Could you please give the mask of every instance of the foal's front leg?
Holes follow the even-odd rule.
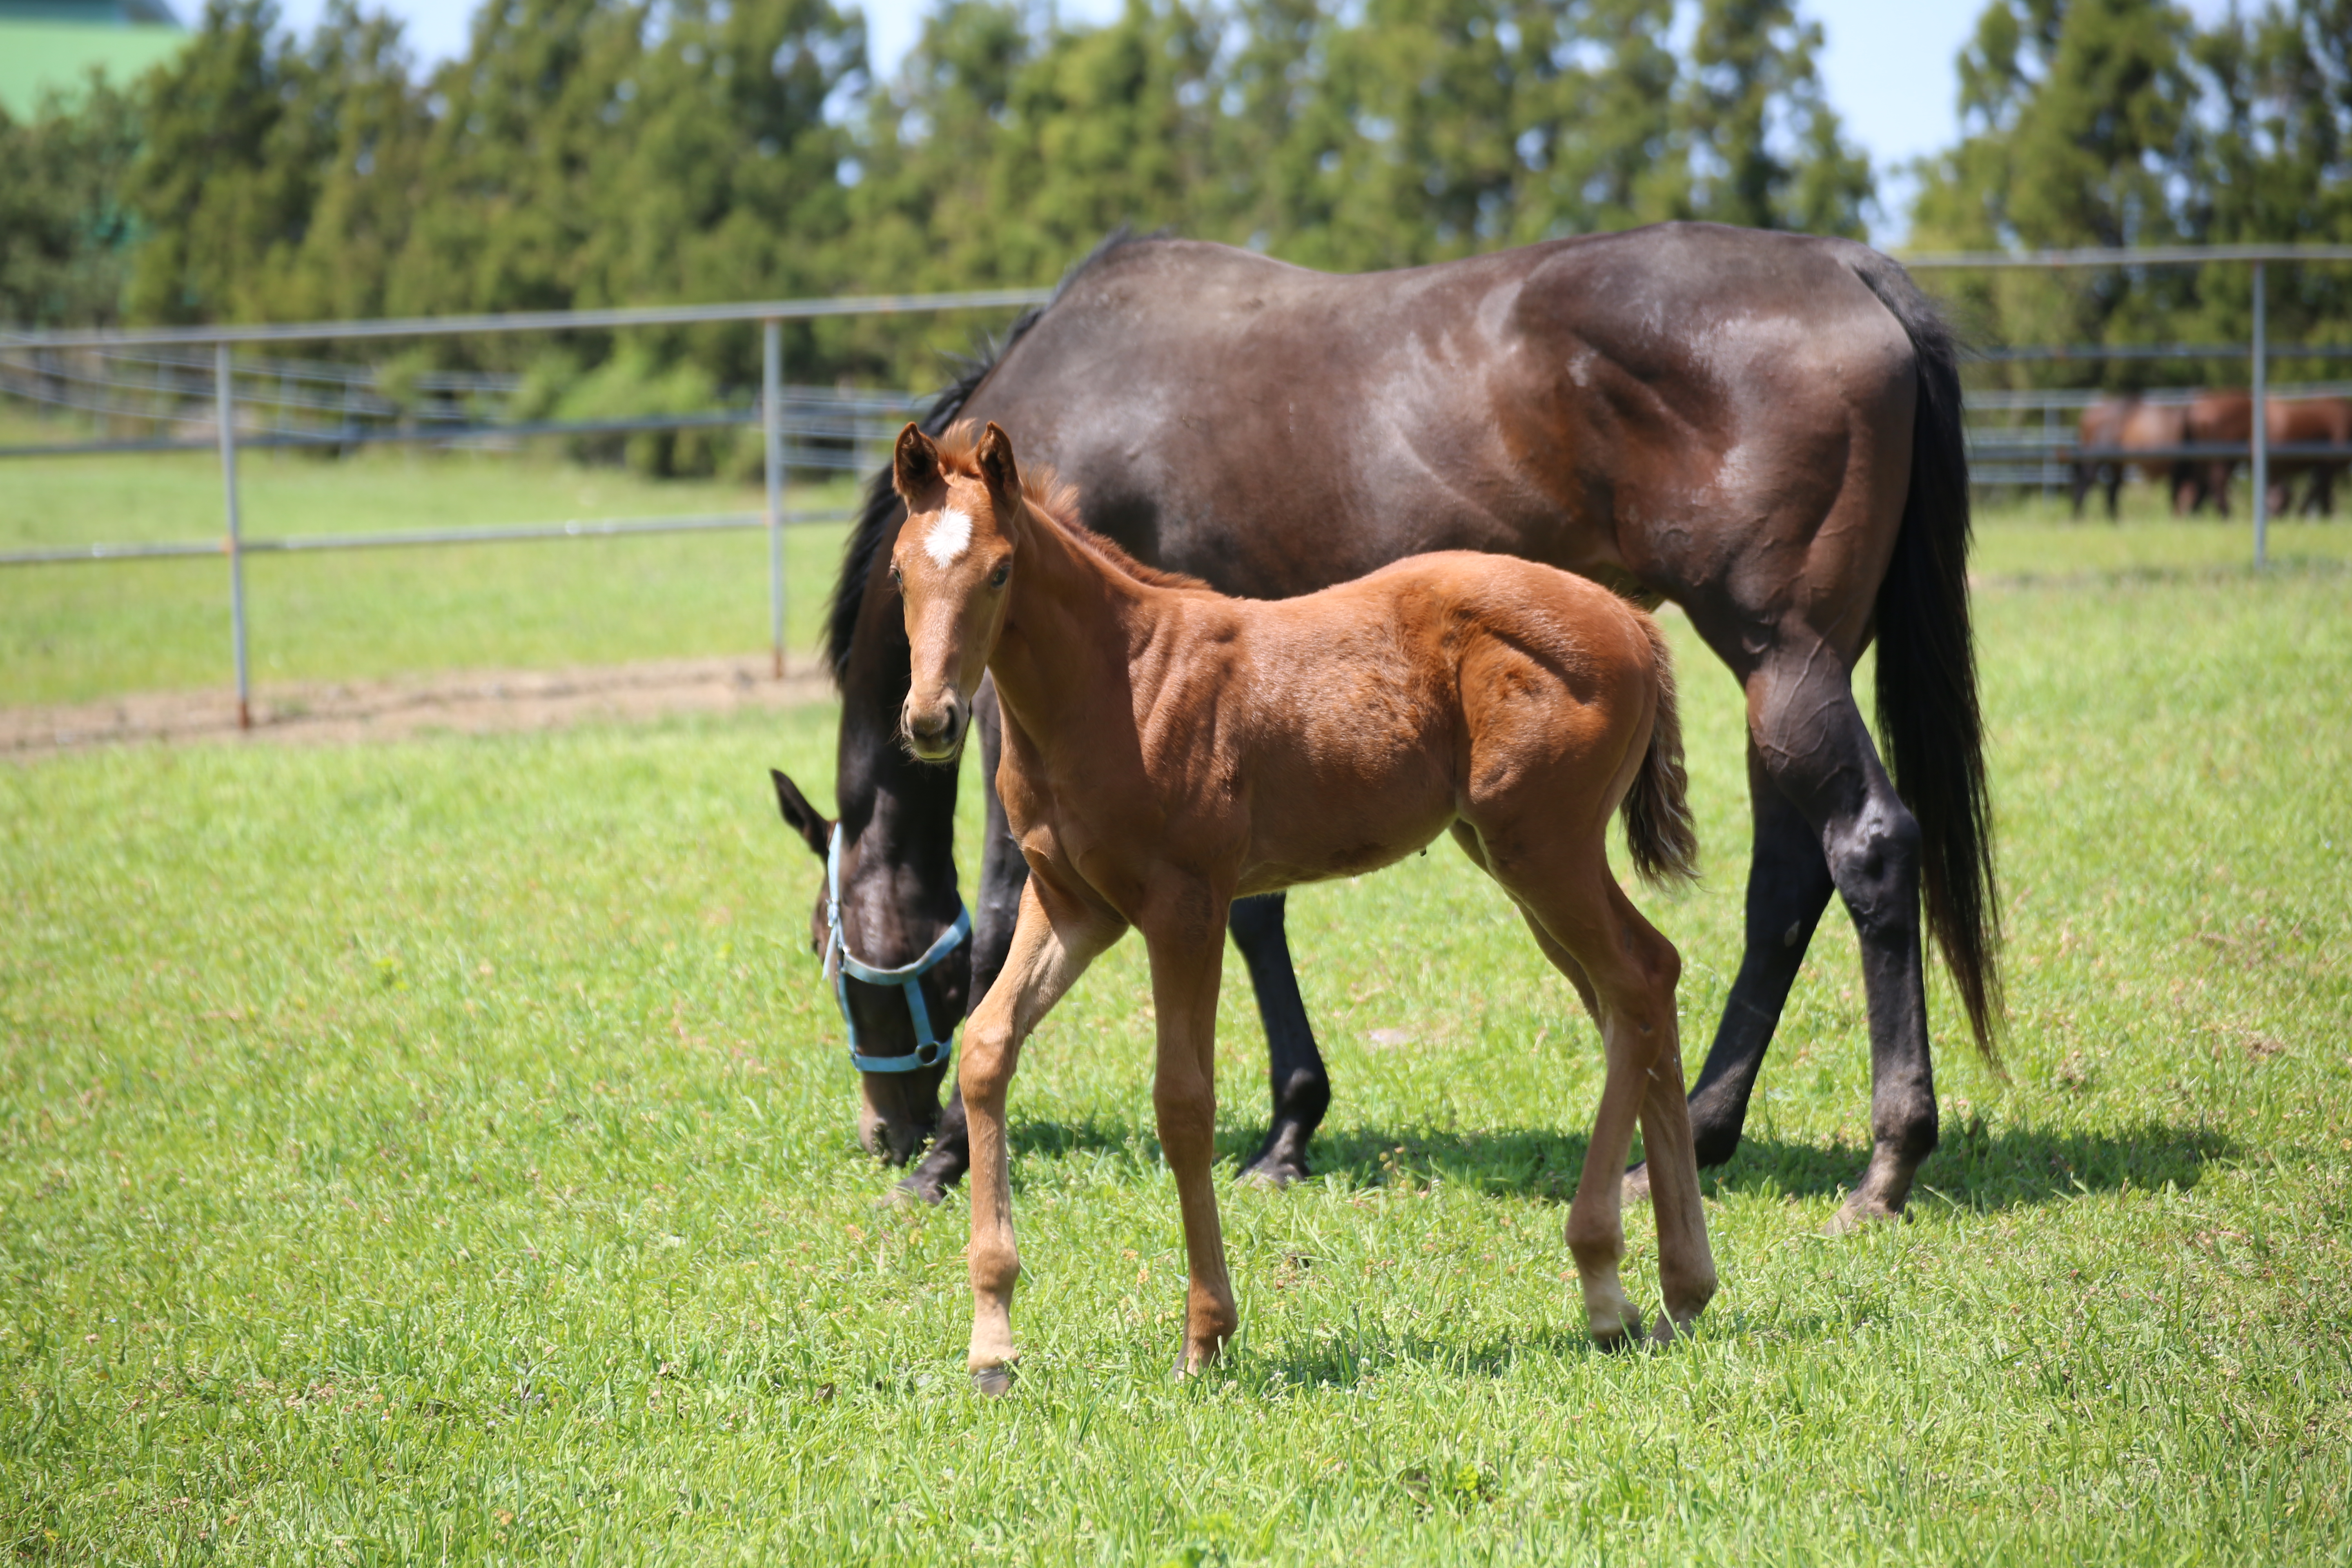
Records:
[[[1159,1040],[1153,1097],[1160,1137],[1178,1189],[1187,1252],[1188,1286],[1183,1342],[1176,1369],[1181,1375],[1199,1373],[1213,1361],[1238,1327],[1212,1174],[1214,1119],[1213,1038],[1226,912],[1223,900],[1211,910],[1189,909],[1165,931],[1147,931]]]
[[[967,1362],[976,1387],[989,1394],[1010,1392],[1012,1363],[1017,1358],[1010,1325],[1010,1301],[1020,1270],[1010,1206],[1009,1156],[1005,1134],[1006,1099],[1023,1042],[1095,957],[1118,937],[1119,927],[1060,899],[1048,902],[1034,877],[1024,889],[1013,942],[1004,967],[968,1026],[958,1079],[968,1117],[971,1163],[969,1273],[975,1306]]]

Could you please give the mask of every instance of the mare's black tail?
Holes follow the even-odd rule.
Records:
[[[1971,530],[1968,461],[1963,442],[1958,344],[1950,327],[1899,266],[1874,252],[1862,251],[1853,269],[1905,329],[1915,350],[1917,386],[1909,489],[1893,555],[1876,600],[1877,726],[1892,780],[1920,826],[1927,921],[1962,1000],[1979,1047],[1991,1058],[2002,1004],[1998,961],[2000,929],[1990,817],[1970,626],[1967,563]]]

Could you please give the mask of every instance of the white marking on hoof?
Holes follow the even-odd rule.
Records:
[[[949,565],[960,558],[969,545],[972,523],[971,517],[959,509],[950,508],[942,512],[925,539],[925,550],[934,563],[941,566]]]
[[[1003,1397],[1010,1394],[1013,1385],[1013,1375],[1012,1368],[1006,1364],[972,1370],[971,1376],[976,1392],[988,1397]]]

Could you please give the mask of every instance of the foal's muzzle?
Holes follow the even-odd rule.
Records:
[[[969,707],[951,689],[938,701],[919,705],[911,692],[902,709],[900,730],[910,750],[920,760],[934,762],[949,762],[958,755],[969,724]]]

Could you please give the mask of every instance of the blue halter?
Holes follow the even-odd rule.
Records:
[[[957,920],[915,962],[888,969],[865,964],[849,952],[842,931],[839,887],[841,829],[836,822],[830,839],[827,856],[827,947],[824,962],[834,979],[837,1001],[848,1032],[852,1066],[867,1072],[908,1072],[941,1064],[952,1048],[952,1030],[945,1037],[935,1034],[919,979],[971,935],[969,911],[961,905]],[[866,984],[899,986],[905,995],[917,1043],[911,1053],[892,1057],[871,1057],[859,1052],[856,1025],[849,1008],[847,984],[853,978]]]

